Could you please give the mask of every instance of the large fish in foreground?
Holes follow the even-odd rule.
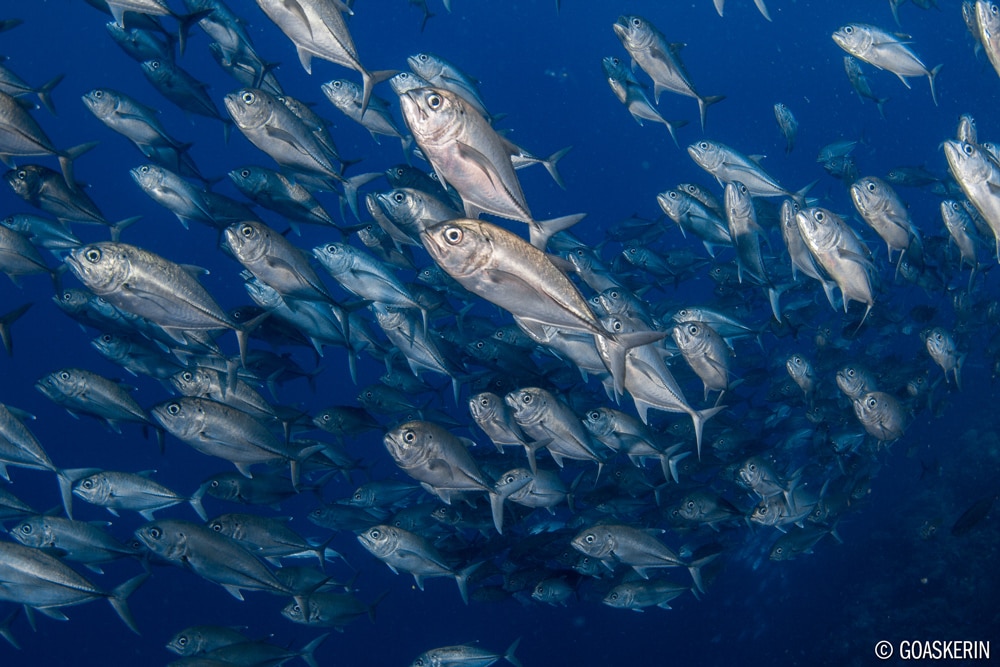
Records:
[[[639,16],[620,16],[613,26],[614,31],[633,59],[654,81],[654,99],[658,104],[661,91],[668,91],[695,98],[698,102],[702,130],[704,128],[708,107],[723,100],[726,96],[701,96],[696,90],[679,56],[680,50],[684,45],[668,43],[662,33],[647,20]]]
[[[851,23],[843,26],[833,33],[832,38],[842,49],[853,56],[878,68],[887,70],[897,75],[906,87],[910,87],[906,77],[928,76],[931,93],[936,106],[938,104],[935,87],[935,78],[943,65],[939,65],[929,70],[909,47],[903,38],[872,25],[857,23]]]

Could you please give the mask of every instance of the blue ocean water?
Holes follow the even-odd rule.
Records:
[[[361,60],[370,69],[406,69],[406,56],[422,51],[440,54],[479,80],[483,97],[512,140],[541,156],[573,145],[560,165],[565,191],[537,167],[519,174],[536,219],[587,212],[573,234],[596,247],[627,217],[658,218],[657,193],[684,181],[722,191],[688,156],[683,147],[706,137],[765,158],[766,169],[792,191],[818,179],[810,194],[831,211],[854,213],[846,188],[815,161],[819,147],[838,140],[860,140],[854,155],[862,175],[880,175],[899,165],[921,165],[944,178],[948,168],[938,144],[954,135],[960,113],[974,115],[982,138],[1000,137],[1000,81],[984,56],[975,54],[956,1],[926,10],[905,2],[896,27],[888,1],[769,1],[773,22],[766,21],[748,0],[729,0],[723,19],[708,0],[618,3],[577,0],[502,3],[453,0],[450,14],[438,0],[426,0],[434,15],[420,31],[421,9],[400,0],[358,0],[349,23]],[[329,637],[315,655],[323,665],[402,665],[432,647],[476,641],[499,652],[519,637],[523,664],[869,664],[877,640],[996,639],[998,586],[995,563],[999,538],[994,514],[960,537],[948,534],[953,522],[976,500],[996,490],[1000,445],[996,435],[994,364],[996,325],[984,312],[1000,295],[994,270],[977,280],[972,314],[957,311],[952,300],[966,285],[967,269],[944,266],[949,289],[928,290],[894,279],[881,242],[867,231],[883,280],[869,325],[844,354],[941,378],[918,335],[925,325],[959,330],[966,357],[962,390],[940,383],[932,407],[918,409],[901,441],[879,451],[869,469],[870,489],[838,524],[842,545],[826,537],[812,553],[790,562],[769,562],[767,552],[779,533],[759,525],[727,529],[707,591],[640,614],[604,606],[588,581],[564,608],[513,598],[463,605],[452,582],[434,578],[420,592],[407,574],[394,575],[344,532],[331,543],[360,574],[353,587],[367,604],[387,592],[373,623],[363,618]],[[247,302],[237,263],[217,248],[217,231],[196,224],[187,230],[137,188],[127,170],[146,161],[127,140],[104,127],[81,105],[80,96],[97,87],[118,89],[157,109],[167,130],[186,143],[203,174],[218,177],[243,164],[274,165],[235,130],[227,145],[219,121],[183,114],[152,89],[137,66],[104,34],[107,17],[79,0],[39,1],[6,6],[2,18],[20,18],[24,24],[0,35],[4,63],[33,85],[66,74],[53,95],[58,113],[32,112],[57,147],[98,140],[100,144],[76,162],[76,176],[109,220],[143,216],[122,238],[173,260],[210,269],[201,282],[227,309]],[[93,330],[83,331],[51,302],[52,285],[44,275],[0,285],[0,313],[32,300],[35,305],[13,328],[14,356],[0,359],[0,401],[37,416],[28,424],[59,467],[155,472],[154,479],[184,493],[193,492],[208,475],[232,469],[226,462],[208,458],[168,435],[164,454],[133,424],[117,435],[92,418],[75,419],[32,388],[41,376],[67,366],[81,367],[135,385],[134,397],[146,408],[169,397],[162,385],[148,378],[129,377],[90,348]],[[102,601],[66,609],[67,623],[38,615],[36,632],[20,617],[11,625],[21,650],[0,643],[0,665],[102,665],[164,664],[175,658],[162,647],[180,628],[197,624],[240,626],[249,635],[298,649],[321,631],[292,624],[279,614],[287,600],[253,591],[240,603],[221,588],[178,568],[159,566],[128,602],[143,636],[132,635]],[[701,94],[728,96],[710,110],[702,133],[694,100],[664,93],[657,107],[664,117],[689,121],[678,133],[679,149],[658,124],[637,125],[603,82],[602,56],[628,57],[610,27],[620,14],[643,14],[683,49],[685,63]],[[318,86],[331,78],[358,78],[349,70],[315,59],[311,77],[301,70],[292,45],[252,2],[231,0],[230,7],[245,19],[256,46],[287,90],[329,119],[341,155],[364,160],[350,172],[381,171],[404,160],[398,140],[382,136],[380,144],[329,105]],[[870,23],[912,35],[912,47],[928,65],[942,64],[935,107],[925,78],[912,78],[909,90],[892,74],[866,69],[877,95],[888,97],[883,120],[872,102],[859,100],[843,72],[843,54],[829,35],[847,22]],[[768,390],[786,379],[783,362],[793,350],[816,356],[814,330],[821,325],[852,330],[862,311],[842,320],[813,286],[795,293],[824,307],[793,336],[786,330],[765,331],[759,349],[743,340],[732,363],[736,378],[764,371],[768,380],[736,393],[734,399],[760,410],[806,412],[802,398],[775,396]],[[379,362],[361,355],[358,387],[349,382],[345,351],[328,347],[313,389],[300,379],[279,387],[279,401],[313,413],[332,404],[355,404],[358,391],[385,371]],[[210,59],[205,35],[196,28],[179,63],[204,82],[221,110],[223,95],[239,87]],[[11,468],[9,490],[40,511],[59,504],[57,489],[50,473]],[[944,238],[937,195],[923,189],[899,188],[915,223],[926,238]],[[711,303],[714,285],[705,270],[677,285],[659,285],[650,299],[678,306]],[[371,466],[371,477],[406,479],[387,456],[378,431],[348,442],[349,450]],[[305,521],[318,499],[305,493],[266,515],[291,516],[298,532],[325,539],[330,533]],[[132,512],[115,517],[77,500],[76,519],[111,522],[110,531],[124,540],[145,521]],[[801,124],[796,148],[787,155],[771,109],[779,101],[789,106]],[[723,489],[746,510],[753,505],[715,463],[687,481]],[[667,221],[656,248],[687,248],[706,258],[705,248]],[[128,560],[110,564],[92,579],[109,589],[142,570]],[[305,249],[340,237],[334,232],[308,227],[290,240]],[[322,491],[327,502],[347,496],[365,476],[355,473],[353,484],[336,477]],[[747,422],[747,434],[759,452],[777,445],[776,433]],[[472,427],[463,399],[457,409],[445,388],[432,404]],[[0,215],[31,209],[4,185],[0,189]],[[668,533],[662,538],[673,547],[713,541],[712,535]],[[696,377],[678,372],[694,405],[705,407]],[[106,240],[104,228],[73,226],[85,241]],[[246,508],[206,498],[209,516]],[[197,519],[183,504],[158,513],[162,517]],[[765,327],[770,317],[765,300],[752,310],[755,325]],[[933,307],[930,323],[914,320],[911,307]],[[328,571],[346,580],[352,571],[334,562]],[[225,177],[214,189],[241,198]],[[311,352],[294,351],[297,362],[315,366]],[[609,261],[622,247],[613,242],[600,247]],[[491,448],[481,432],[456,429]],[[319,195],[331,211],[338,209],[334,195]],[[471,551],[488,540],[470,533]],[[383,83],[375,93],[392,100],[392,91]],[[856,424],[849,405],[838,416]],[[504,324],[495,309],[478,310]],[[706,442],[722,427],[708,424]],[[831,376],[822,391],[836,393]],[[221,343],[235,354],[231,335]]]

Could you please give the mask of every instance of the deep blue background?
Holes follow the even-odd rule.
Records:
[[[890,98],[883,121],[871,101],[860,102],[843,73],[843,53],[829,37],[844,22],[869,22],[895,30],[887,1],[769,1],[774,23],[765,22],[749,0],[729,0],[725,19],[717,16],[710,0],[631,3],[567,0],[558,14],[553,2],[455,1],[452,15],[436,0],[427,0],[436,15],[420,33],[420,11],[402,0],[358,0],[350,25],[360,56],[369,69],[406,68],[406,56],[423,51],[438,53],[479,79],[484,100],[492,112],[505,112],[511,139],[540,155],[574,145],[559,167],[568,187],[563,192],[538,168],[520,173],[525,192],[536,218],[587,212],[575,233],[596,244],[615,223],[633,214],[657,217],[656,193],[685,180],[714,186],[660,126],[639,127],[610,93],[600,68],[603,55],[627,57],[610,27],[620,13],[643,13],[673,41],[688,43],[682,55],[700,92],[729,97],[709,111],[706,136],[767,159],[764,165],[792,190],[818,178],[813,194],[834,211],[852,211],[843,187],[814,161],[818,148],[834,140],[865,138],[855,155],[862,173],[883,175],[891,166],[923,164],[941,175],[947,170],[939,142],[953,135],[959,113],[973,113],[982,138],[1000,138],[1000,81],[984,57],[976,57],[956,3],[943,0],[940,12],[904,4],[899,17],[925,64],[945,64],[936,84],[941,106],[933,106],[926,80],[914,79],[909,91],[891,74],[866,69],[877,93]],[[702,600],[680,598],[672,611],[623,612],[587,599],[560,609],[509,601],[463,607],[451,581],[433,579],[421,593],[406,574],[396,577],[344,534],[332,543],[360,570],[359,597],[369,601],[388,590],[374,626],[364,619],[328,639],[318,653],[322,665],[404,665],[428,647],[476,640],[496,651],[523,636],[519,654],[524,664],[868,664],[876,639],[993,639],[998,625],[985,595],[996,594],[996,528],[958,540],[946,536],[924,542],[917,533],[924,520],[938,520],[946,527],[974,500],[995,487],[1000,457],[994,428],[996,396],[984,350],[992,329],[970,334],[963,392],[949,394],[935,419],[923,412],[884,462],[866,506],[841,525],[844,545],[825,541],[815,555],[788,563],[758,563],[776,533],[747,529],[745,551],[727,557],[727,566]],[[4,17],[24,19],[24,25],[0,35],[0,52],[23,78],[36,85],[62,72],[67,77],[54,93],[58,118],[41,109],[34,114],[57,147],[99,139],[100,145],[77,162],[76,174],[109,219],[144,216],[123,238],[178,262],[208,267],[205,285],[227,308],[246,302],[236,263],[217,250],[215,232],[196,225],[187,230],[138,190],[127,170],[146,161],[125,139],[109,131],[87,112],[78,97],[97,86],[119,89],[162,111],[162,122],[178,139],[195,143],[191,153],[204,174],[217,177],[242,164],[274,165],[236,132],[226,146],[218,121],[185,116],[160,97],[104,31],[106,18],[80,0],[37,1],[4,5]],[[28,277],[20,289],[0,282],[0,312],[31,299],[36,305],[14,328],[15,357],[0,359],[0,401],[38,415],[30,425],[58,466],[157,471],[156,479],[180,491],[192,492],[205,477],[230,468],[169,438],[165,457],[131,425],[117,436],[93,420],[75,420],[32,388],[38,377],[64,366],[80,366],[115,378],[123,375],[89,347],[89,337],[50,303],[51,287],[46,277]],[[144,636],[130,635],[105,603],[67,608],[67,624],[40,617],[36,633],[20,618],[14,626],[22,652],[0,643],[0,664],[156,664],[172,658],[161,646],[180,628],[199,623],[246,626],[249,634],[300,647],[318,634],[279,616],[285,601],[259,592],[238,603],[220,588],[175,568],[159,568],[129,602]],[[246,18],[260,55],[282,63],[276,73],[286,90],[329,118],[342,156],[365,158],[357,170],[377,171],[403,160],[398,141],[384,137],[380,145],[329,106],[318,87],[330,78],[356,78],[352,72],[316,59],[311,78],[300,67],[291,44],[252,2],[232,0],[230,8]],[[285,385],[279,398],[314,412],[327,405],[353,402],[358,389],[347,383],[343,351],[328,350],[314,395],[302,382]],[[196,28],[180,64],[210,85],[216,103],[237,86],[211,60],[205,35]],[[58,503],[53,476],[14,468],[11,490],[38,509]],[[682,147],[701,138],[695,101],[664,93],[658,108],[666,118],[690,121],[678,134]],[[910,188],[904,192],[915,221],[926,233],[943,234],[935,196]],[[787,157],[771,109],[778,100],[790,106],[801,125],[797,148]],[[938,374],[912,329],[891,335],[896,352]],[[376,433],[350,445],[386,475],[394,472]],[[302,497],[282,507],[303,534],[323,535],[303,518],[315,501]],[[141,405],[153,405],[167,396],[161,386],[145,378],[128,378]],[[782,340],[764,339],[772,373],[780,373],[789,349]],[[138,572],[135,563],[118,563],[96,580],[110,587]],[[705,274],[675,292],[678,304],[710,290]],[[29,210],[5,185],[0,191],[0,214]],[[114,521],[113,532],[124,539],[143,520],[127,513]],[[307,228],[296,244],[309,248],[337,235]],[[76,518],[105,521],[110,516],[79,501]],[[921,461],[940,461],[942,476],[920,479]],[[343,497],[353,488],[339,480],[326,487],[326,499]],[[382,367],[364,359],[361,384],[375,381]],[[927,300],[916,288],[889,286],[902,299]],[[954,321],[946,301],[934,297],[943,327]],[[74,227],[86,239],[105,239],[105,229]],[[209,515],[241,509],[206,499]],[[162,516],[195,519],[189,507],[162,511]],[[702,251],[671,228],[670,242]],[[997,294],[996,276],[987,275],[984,289]],[[240,197],[225,178],[216,190]]]

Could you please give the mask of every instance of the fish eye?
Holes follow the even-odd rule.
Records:
[[[247,178],[251,175],[251,171],[248,169],[245,169],[241,170],[240,174],[243,178]]]
[[[513,475],[509,475],[504,479],[505,483],[510,484],[514,482],[515,481],[515,477]]]
[[[336,88],[340,88],[342,87],[342,83],[340,80],[336,80],[331,83],[332,87]]]
[[[436,110],[441,106],[442,102],[442,98],[438,94],[432,93],[427,96],[426,101],[430,108]]]
[[[255,94],[249,91],[245,91],[241,96],[243,102],[248,105],[252,105],[256,100]]]
[[[184,371],[181,376],[184,381],[186,381],[190,382],[193,378],[193,374],[189,371]]]
[[[678,197],[678,194],[674,191],[669,191],[667,195],[670,199],[674,199],[675,201]]]
[[[622,322],[619,320],[615,320],[612,325],[614,330],[618,332],[622,331],[623,327]]]
[[[423,62],[425,62],[429,59],[427,55],[425,54],[418,54],[417,59]]]
[[[326,422],[330,421],[331,417],[332,416],[328,413],[321,415],[321,417],[320,417],[322,421]]]
[[[408,430],[404,432],[403,437],[404,442],[409,443],[415,442],[416,438],[415,434],[412,430]]]
[[[85,489],[89,489],[93,488],[94,484],[93,480],[91,479],[86,479],[81,483],[81,487]]]
[[[745,194],[747,193],[747,189],[746,186],[741,184],[740,191],[741,193]]]
[[[484,407],[488,407],[489,405],[489,400],[485,397],[484,397],[480,399],[480,405]]]
[[[154,61],[150,61],[150,68],[154,70],[155,70],[159,69],[160,65],[161,65],[159,61],[157,60],[152,60]]]
[[[867,189],[871,192],[875,192],[876,190],[876,186],[874,182],[869,182],[867,185]]]
[[[65,380],[69,380],[71,376],[70,377],[70,373],[66,371],[62,371],[59,375],[60,379]]]
[[[405,196],[402,192],[398,192],[393,195],[394,202],[395,200],[397,203],[401,203],[405,200]]]
[[[584,537],[586,543],[590,544],[594,543],[595,539],[595,537],[593,534],[589,534]]]
[[[844,28],[844,32],[847,34],[853,34],[853,32],[854,30],[852,26],[848,26]]]
[[[532,401],[532,395],[527,393],[522,396],[522,403],[526,404],[530,404]]]
[[[381,533],[382,532],[377,529],[372,529],[369,533],[369,537],[372,539],[378,539],[381,537]]]
[[[848,370],[847,368],[846,374],[847,376],[852,378],[855,376],[856,372],[853,368],[849,368]]]
[[[752,463],[747,466],[749,471],[751,472],[755,472],[757,468],[756,463]]]
[[[690,324],[687,328],[690,335],[696,335],[699,333],[700,329],[698,325],[696,324]]]
[[[244,237],[249,238],[254,235],[254,230],[252,226],[246,224],[241,226],[240,231]]]
[[[971,156],[973,155],[974,150],[972,146],[967,143],[963,145],[963,151],[964,151],[966,155]]]
[[[182,647],[186,646],[188,642],[188,641],[186,637],[181,637],[177,639],[177,644]]]
[[[179,414],[180,410],[180,405],[175,402],[167,405],[167,412],[171,415],[175,415]]]
[[[707,142],[702,141],[698,144],[699,148],[703,150],[708,150],[709,146]]]
[[[878,404],[878,402],[876,398],[872,397],[870,397],[866,402],[869,408],[875,408]]]
[[[775,550],[775,554],[779,555],[783,553],[783,547],[776,547]]]
[[[686,505],[689,510],[692,509],[694,509],[695,505],[694,501],[691,501],[689,500]]]
[[[611,593],[609,597],[610,600],[614,600],[613,601],[618,599],[619,595],[618,593]]]
[[[480,340],[475,343],[476,348],[482,350],[485,346],[485,345],[484,341]]]
[[[824,213],[821,211],[817,211],[814,215],[814,217],[815,221],[820,222],[824,222],[826,217]]]
[[[588,413],[588,419],[591,421],[596,421],[600,418],[600,414],[598,410],[593,410]]]
[[[22,169],[17,172],[17,177],[19,180],[23,180],[27,177],[27,173],[26,171]]]
[[[637,28],[641,27],[642,23],[641,19],[637,18],[633,18],[631,21],[633,27]]]
[[[464,235],[461,229],[457,227],[450,227],[444,231],[444,235],[445,239],[449,244],[454,245],[461,243]]]
[[[139,168],[139,172],[142,173],[147,173],[151,170],[150,169],[148,165],[144,165]]]
[[[23,524],[20,528],[21,532],[26,535],[30,534],[32,531],[32,526],[29,524]]]
[[[148,535],[152,538],[156,540],[160,539],[162,536],[162,530],[157,527],[153,527],[148,530]]]
[[[84,255],[87,260],[92,263],[98,263],[101,259],[102,255],[101,251],[97,248],[91,248],[85,251]]]
[[[210,483],[210,487],[213,488],[218,488],[220,484],[218,480],[214,480]]]
[[[102,342],[108,343],[112,342],[113,338],[110,334],[104,334],[101,338]]]
[[[217,533],[222,531],[222,526],[220,522],[217,521],[210,524],[211,529]]]

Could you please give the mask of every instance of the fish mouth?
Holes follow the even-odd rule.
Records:
[[[619,17],[616,22],[612,26],[613,30],[619,39],[623,39],[628,35],[627,19],[624,17]]]

